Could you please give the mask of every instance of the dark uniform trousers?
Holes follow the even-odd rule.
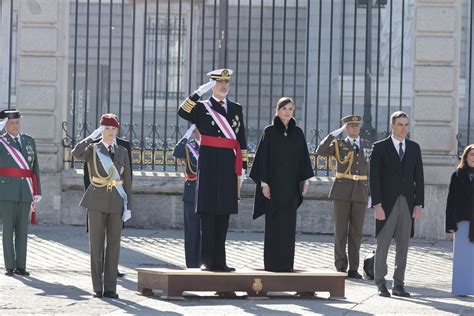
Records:
[[[359,139],[360,149],[356,149],[350,141],[346,140],[337,140],[333,135],[329,134],[319,145],[316,151],[317,155],[324,156],[335,156],[337,161],[336,170],[336,178],[330,192],[329,198],[333,200],[333,211],[335,243],[334,252],[335,266],[338,271],[346,271],[349,265],[349,270],[357,271],[359,266],[359,252],[362,239],[363,227],[368,198],[368,184],[367,177],[369,170],[368,157],[371,151],[371,145],[367,140]],[[351,179],[352,176],[362,176],[366,179]],[[348,246],[348,256],[346,253],[346,243]],[[352,155],[352,159],[347,158]]]
[[[2,220],[3,222],[3,244],[5,267],[7,269],[25,269],[26,267],[27,246],[28,224],[31,202],[7,201],[0,201],[0,207],[3,212]]]
[[[334,211],[333,214],[334,218],[335,242],[335,266],[337,270],[346,271],[349,263],[349,270],[357,270],[359,266],[359,251],[362,239],[362,234],[367,204],[365,203],[351,201],[333,200]],[[346,240],[348,245],[348,257],[346,253]]]
[[[99,210],[88,209],[89,223],[89,232],[91,260],[91,272],[94,292],[105,291],[116,292],[117,275],[120,246],[122,222],[122,216],[121,212],[106,213]],[[105,246],[105,237],[108,243]]]
[[[223,215],[207,214],[200,214],[201,218],[201,260],[206,266],[219,269],[225,267],[226,263],[226,259],[225,246],[226,236],[229,224],[230,215],[228,214]]]
[[[187,268],[198,268],[201,262],[200,255],[201,232],[200,231],[200,216],[195,211],[195,202],[188,202],[184,201],[184,222],[185,244],[185,254],[186,264]]]
[[[201,241],[200,226],[200,216],[196,212],[196,180],[191,176],[195,176],[197,168],[197,160],[187,147],[188,139],[182,138],[176,145],[173,154],[176,158],[183,159],[185,167],[185,171],[187,179],[184,185],[183,197],[184,215],[184,234],[185,252],[186,268],[197,268],[201,265],[200,252],[201,250],[200,245]],[[193,141],[191,144],[196,151],[199,151],[199,145]]]

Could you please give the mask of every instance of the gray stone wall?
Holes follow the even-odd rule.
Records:
[[[140,172],[134,171],[134,180],[132,218],[127,225],[133,227],[160,229],[183,229],[183,210],[182,195],[184,179],[180,173],[166,172]],[[297,221],[297,231],[301,233],[333,234],[332,203],[327,197],[333,181],[333,177],[318,177],[311,179],[310,190],[302,205],[298,210]],[[69,169],[63,172],[63,185],[62,200],[65,201],[57,217],[61,220],[52,224],[71,225],[85,225],[85,210],[78,205],[83,193],[82,171]],[[239,208],[239,214],[231,216],[230,231],[247,231],[260,232],[264,231],[264,217],[254,220],[252,218],[255,185],[252,180],[246,179],[242,188],[242,198]],[[434,217],[428,224],[417,226],[415,232],[417,237],[426,238],[444,239],[448,236],[444,233],[444,218]],[[430,210],[446,204],[446,193],[441,186],[430,185],[426,187],[427,202],[426,209]],[[373,237],[375,230],[375,223],[372,209],[368,209],[365,216],[364,235]],[[47,218],[39,212],[38,217],[41,224],[50,224]]]

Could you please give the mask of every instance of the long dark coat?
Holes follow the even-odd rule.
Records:
[[[253,219],[257,218],[266,213],[270,213],[295,207],[299,207],[302,202],[303,198],[301,194],[301,182],[314,176],[307,146],[303,131],[297,126],[295,120],[291,118],[286,131],[284,125],[278,117],[275,117],[272,125],[267,126],[264,131],[260,140],[252,167],[250,176],[256,183],[256,189]],[[266,199],[262,193],[261,184],[262,180],[270,186],[271,194],[271,199]]]
[[[238,211],[238,180],[235,171],[234,163],[236,158],[233,149],[209,147],[201,145],[199,151],[197,190],[196,212],[202,214],[210,214],[219,215],[236,214]],[[188,113],[182,106],[178,111],[179,116],[195,124],[202,135],[217,137],[225,137],[216,123],[206,109],[202,102],[198,102]],[[225,117],[234,131],[239,142],[241,150],[247,150],[247,145],[242,110],[240,105],[227,99],[227,112],[212,96],[210,99],[213,109]],[[194,99],[193,96],[189,99]]]

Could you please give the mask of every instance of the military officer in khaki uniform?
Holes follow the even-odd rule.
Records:
[[[91,263],[91,271],[94,293],[94,297],[118,298],[116,290],[118,264],[122,223],[131,217],[130,205],[131,201],[131,188],[132,184],[128,150],[116,143],[116,137],[120,126],[117,117],[112,114],[103,114],[100,121],[101,126],[88,137],[77,144],[71,153],[77,159],[86,161],[89,167],[90,183],[80,203],[83,207],[87,208],[89,220],[89,228]],[[102,135],[102,140],[97,143],[93,141]]]
[[[368,203],[368,185],[369,161],[371,150],[371,144],[366,140],[360,138],[360,125],[362,121],[361,115],[352,115],[342,118],[342,127],[332,132],[323,139],[315,153],[320,156],[333,156],[336,160],[336,170],[335,179],[328,198],[333,199],[335,236],[335,266],[338,271],[346,272],[349,264],[348,278],[362,279],[362,276],[358,273],[359,261],[359,251],[361,243],[364,219]],[[335,139],[344,132],[348,135],[345,139]],[[345,249],[348,242],[348,257]]]
[[[21,132],[21,116],[18,110],[5,110],[0,113],[0,131],[5,127],[6,133],[0,136],[0,210],[2,214],[3,230],[3,251],[5,267],[7,276],[20,275],[28,277],[29,273],[26,269],[28,222],[32,203],[37,203],[41,199],[40,174],[35,141],[32,137]]]

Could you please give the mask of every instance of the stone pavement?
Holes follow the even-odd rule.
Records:
[[[95,299],[91,296],[91,283],[89,271],[88,240],[83,227],[66,227],[30,226],[29,247],[27,268],[31,273],[30,277],[7,277],[0,273],[0,314],[102,314],[207,315],[282,315],[355,314],[474,314],[474,297],[462,298],[450,295],[452,245],[450,241],[412,240],[406,279],[407,289],[412,292],[412,299],[377,297],[375,285],[370,281],[346,281],[346,300],[329,300],[326,293],[319,293],[317,298],[306,299],[294,298],[291,293],[264,300],[248,300],[242,297],[234,299],[218,299],[210,293],[191,297],[183,301],[165,301],[156,297],[143,297],[136,292],[137,275],[133,268],[140,266],[160,266],[165,267],[182,266],[184,259],[182,231],[127,229],[123,231],[120,270],[126,273],[126,277],[118,280],[118,292],[121,300]],[[333,237],[322,235],[297,235],[295,268],[332,269]],[[239,268],[249,267],[256,268],[262,267],[263,257],[263,234],[233,232],[228,235],[227,251],[229,265]],[[362,246],[361,257],[374,249],[374,238],[365,238]],[[393,272],[394,252],[392,247],[389,257],[389,277]],[[3,258],[0,252],[0,266],[3,266]]]

